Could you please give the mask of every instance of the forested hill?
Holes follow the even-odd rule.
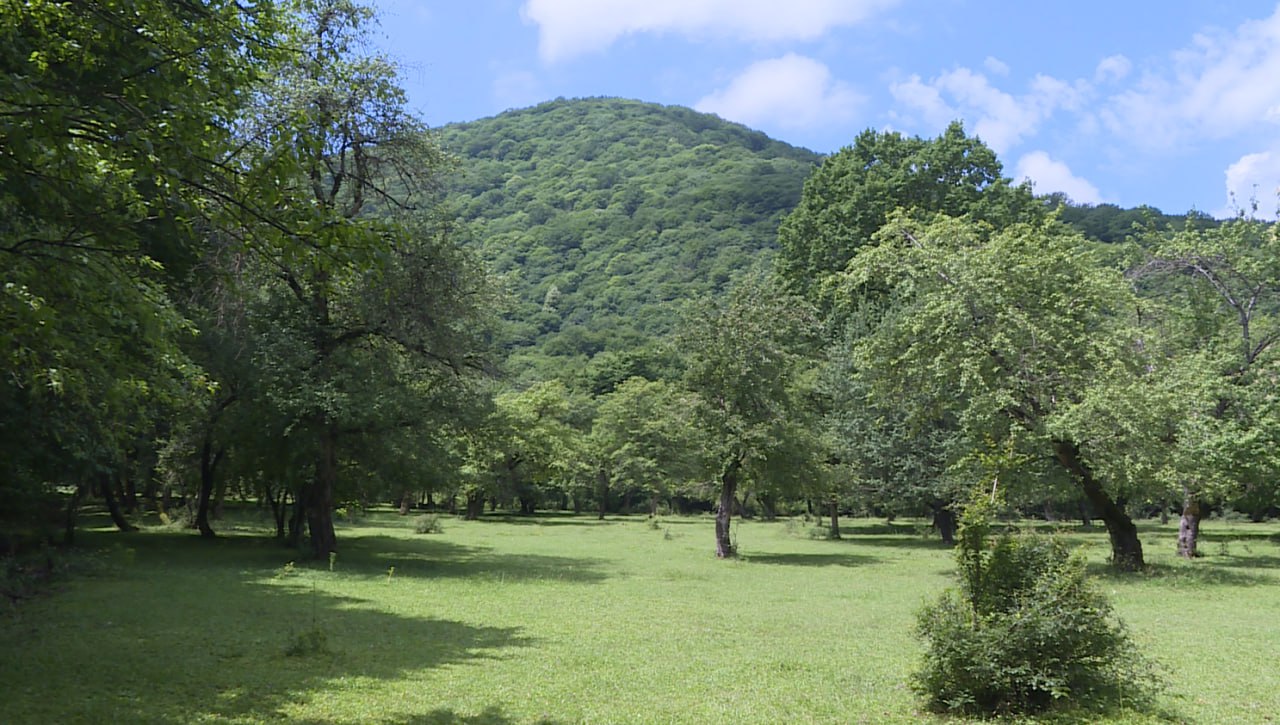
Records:
[[[682,302],[704,292],[719,290],[755,263],[767,263],[774,247],[777,225],[798,201],[804,181],[820,161],[818,154],[771,139],[762,133],[690,109],[617,99],[559,100],[477,121],[439,128],[439,140],[463,162],[451,182],[452,203],[493,270],[506,279],[517,301],[504,333],[511,375],[530,380],[586,370],[590,359],[605,350],[612,366],[628,367],[617,358],[642,354],[647,342],[670,331]]]

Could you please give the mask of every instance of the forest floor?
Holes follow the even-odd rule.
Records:
[[[251,517],[223,522],[220,538],[206,542],[191,532],[156,525],[128,535],[93,527],[81,532],[73,569],[44,594],[0,613],[0,723],[244,723],[274,721],[313,723],[885,723],[950,722],[924,713],[909,683],[923,650],[912,631],[917,610],[953,583],[953,556],[919,521],[845,520],[842,541],[822,540],[822,530],[803,520],[735,523],[739,560],[715,560],[712,517],[511,517],[491,516],[474,523],[445,517],[441,534],[414,534],[414,517],[373,512],[339,527],[340,552],[332,562],[307,562],[267,537],[266,524]],[[1150,570],[1138,575],[1109,574],[1105,532],[1069,524],[1060,533],[1086,549],[1092,568],[1141,650],[1159,663],[1168,687],[1153,708],[1107,714],[1066,710],[1040,722],[1124,722],[1269,723],[1280,713],[1280,525],[1205,521],[1199,561],[1175,558],[1176,522],[1140,525]]]

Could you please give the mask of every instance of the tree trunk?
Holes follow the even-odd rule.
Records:
[[[730,535],[731,516],[736,500],[735,495],[741,463],[736,459],[729,463],[721,477],[721,489],[718,508],[716,516],[716,558],[734,558],[736,554]]]
[[[214,538],[216,534],[209,524],[210,504],[214,486],[215,471],[224,451],[212,452],[212,439],[206,436],[201,449],[200,475],[201,477],[197,503],[197,510],[194,527],[199,529],[202,538]]]
[[[950,546],[955,545],[956,517],[954,512],[949,506],[939,506],[934,508],[933,524],[939,533],[943,543]]]
[[[483,512],[485,500],[482,494],[478,492],[466,494],[466,509],[464,519],[470,521],[474,521],[478,520]]]
[[[405,490],[400,498],[399,511],[399,516],[407,516],[410,512],[413,502],[413,494],[410,490]]]
[[[839,524],[839,512],[838,510],[839,504],[837,499],[832,498],[829,505],[830,517],[830,522],[828,538],[833,540],[837,540],[841,539]]]
[[[73,543],[79,506],[84,493],[84,486],[81,484],[76,486],[74,493],[68,501],[67,508],[65,513],[64,530],[64,537],[63,544],[68,545]]]
[[[99,474],[99,485],[108,511],[112,520],[120,531],[129,532],[137,530],[125,517],[116,498],[113,483],[108,474]]]
[[[330,554],[337,551],[336,538],[332,516],[334,505],[333,493],[336,487],[338,463],[337,456],[337,433],[332,424],[327,423],[321,428],[320,439],[320,450],[314,482],[306,496],[306,512],[312,555],[317,559],[326,560]]]
[[[1073,474],[1090,503],[1103,520],[1108,531],[1112,552],[1111,563],[1113,567],[1125,571],[1135,571],[1145,567],[1142,548],[1135,525],[1120,505],[1110,497],[1093,475],[1092,471],[1083,460],[1078,446],[1074,442],[1058,440],[1053,443],[1055,455],[1060,463]]]
[[[301,493],[295,499],[293,503],[292,512],[289,518],[285,540],[286,544],[291,548],[296,549],[300,548],[303,526],[306,519],[306,507]]]
[[[1184,486],[1184,502],[1179,527],[1177,546],[1178,555],[1187,558],[1194,558],[1199,556],[1197,549],[1199,530],[1202,512],[1202,507],[1198,497],[1191,492],[1190,488]]]
[[[599,503],[598,508],[598,520],[604,520],[606,514],[607,508],[609,490],[607,473],[603,469],[598,471],[596,475],[597,491],[597,495]]]

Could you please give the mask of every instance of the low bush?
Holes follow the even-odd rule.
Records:
[[[418,534],[431,534],[442,533],[443,527],[439,516],[435,514],[423,514],[416,518],[414,524],[414,531]]]
[[[1037,712],[1058,704],[1086,704],[1099,709],[1145,698],[1155,689],[1151,665],[1135,651],[1123,625],[1114,617],[1108,599],[1087,580],[1084,560],[1056,540],[1042,536],[1002,534],[991,541],[990,522],[994,504],[978,500],[965,511],[957,554],[961,586],[944,593],[937,603],[926,607],[918,616],[918,630],[926,645],[925,663],[916,676],[915,686],[935,711],[971,714],[1020,714]]]

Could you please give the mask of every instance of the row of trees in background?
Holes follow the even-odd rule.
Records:
[[[81,500],[98,495],[123,529],[139,496],[166,513],[173,492],[188,501],[194,528],[212,537],[218,504],[231,491],[271,509],[278,536],[321,557],[336,549],[334,509],[374,501],[459,501],[472,519],[489,507],[654,511],[673,504],[716,512],[716,555],[733,556],[732,515],[820,507],[836,536],[842,511],[931,515],[946,541],[975,481],[999,487],[1024,510],[1084,505],[1107,525],[1117,567],[1143,566],[1134,511],[1181,504],[1180,553],[1194,556],[1200,519],[1210,506],[1245,505],[1263,514],[1276,504],[1280,252],[1275,226],[1244,217],[1221,224],[1192,214],[1176,226],[1152,213],[1120,240],[1115,213],[1092,217],[1004,178],[997,156],[955,123],[935,140],[869,131],[820,165],[777,230],[777,255],[693,287],[680,315],[633,299],[605,315],[620,320],[641,307],[652,317],[589,358],[530,350],[529,326],[566,303],[590,311],[588,277],[686,279],[714,249],[675,271],[600,261],[611,230],[623,236],[613,262],[690,226],[649,209],[658,199],[599,163],[580,175],[539,169],[536,148],[499,135],[474,141],[482,157],[445,196],[452,161],[405,106],[391,63],[365,51],[370,12],[347,0],[300,0],[285,4],[123,2],[44,6],[0,19],[5,77],[0,84],[0,203],[4,288],[0,298],[0,450],[11,472],[0,485],[0,516],[7,549],[41,538],[57,523],[70,537]],[[751,250],[810,156],[690,111],[678,116],[689,138],[640,105],[590,101],[582,111],[664,130],[677,158],[710,165],[693,176],[665,164],[651,184],[668,184],[726,240],[733,219],[750,226]],[[472,249],[513,273],[529,258],[583,263],[538,294],[522,280],[506,319],[497,319],[507,300]],[[491,178],[505,159],[562,186],[556,208],[522,180]],[[629,147],[625,139],[573,136],[585,154],[610,160]],[[571,102],[556,102],[532,114],[579,126]],[[486,375],[514,350],[515,377]],[[747,195],[756,172],[771,179],[768,193]],[[1108,230],[1106,240],[1080,232],[1093,222]],[[753,167],[745,148],[767,155]]]

